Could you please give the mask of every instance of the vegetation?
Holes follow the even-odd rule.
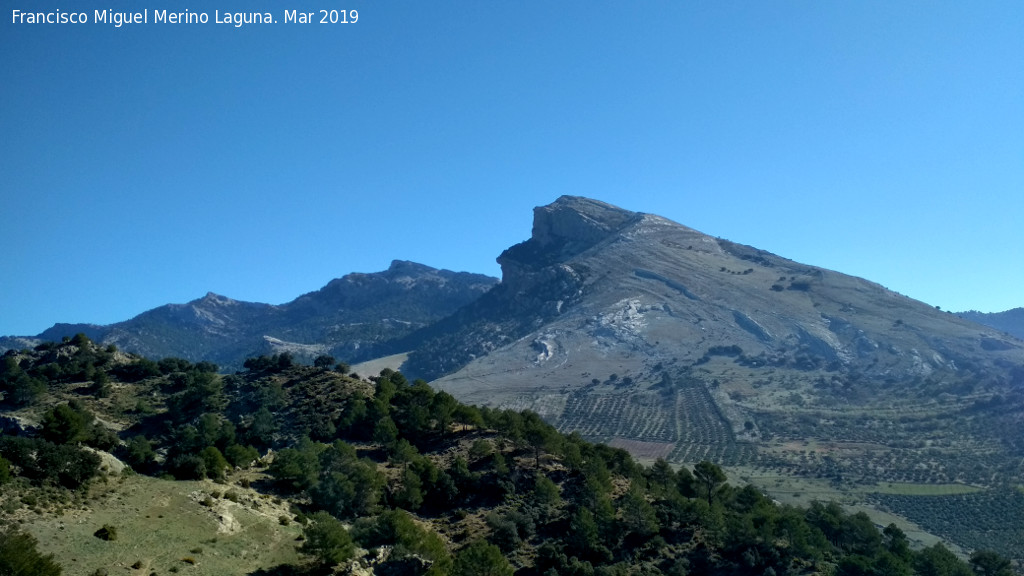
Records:
[[[890,509],[903,515],[935,534],[962,542],[970,549],[994,549],[1008,555],[1019,557],[1019,551],[1024,549],[1024,525],[1021,521],[1024,516],[1024,493],[1014,487],[980,492],[942,496],[913,496],[893,494],[874,494],[873,499]]]
[[[247,372],[223,377],[208,367],[174,359],[152,362],[109,358],[93,369],[109,374],[107,395],[93,385],[47,380],[46,404],[38,398],[29,403],[43,424],[37,436],[0,436],[0,497],[4,515],[63,507],[104,480],[98,456],[83,445],[112,450],[139,473],[194,482],[192,502],[225,523],[234,509],[266,509],[274,530],[303,530],[302,551],[310,570],[326,569],[356,558],[357,547],[371,552],[360,560],[385,573],[521,576],[714,573],[741,576],[819,573],[840,575],[1003,576],[1014,569],[1004,547],[995,552],[980,544],[968,564],[940,545],[914,551],[904,533],[893,524],[880,531],[864,513],[850,514],[837,504],[816,502],[806,508],[777,505],[755,486],[733,486],[720,466],[706,459],[692,468],[671,466],[664,458],[642,467],[624,450],[587,442],[580,434],[562,435],[534,413],[464,406],[447,394],[387,369],[367,384],[331,369],[337,361],[325,358],[312,367],[290,363],[279,356],[253,360]],[[120,522],[104,521],[95,534],[108,549],[135,535]],[[16,363],[24,374],[63,373],[46,367],[42,355],[25,354]],[[182,569],[200,569],[204,560],[193,547],[174,553]],[[111,442],[103,422],[120,422],[121,433]],[[685,381],[669,381],[674,394],[688,388]],[[278,574],[306,568],[268,567]],[[144,396],[151,409],[135,409]]]
[[[305,542],[302,547],[302,551],[313,556],[323,564],[328,565],[335,565],[351,558],[354,554],[354,545],[351,537],[343,525],[336,519],[326,512],[318,512],[313,515],[311,523],[304,532]]]
[[[52,555],[43,555],[37,550],[38,542],[34,537],[15,528],[10,526],[0,530],[0,575],[23,576],[59,576],[62,572],[62,568],[55,561]]]

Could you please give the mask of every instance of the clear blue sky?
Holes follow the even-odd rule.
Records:
[[[1024,1],[639,2],[316,0],[4,0],[0,33],[0,244],[0,334],[36,334],[56,322],[113,323],[164,303],[189,301],[211,291],[242,300],[283,303],[349,272],[382,271],[394,258],[498,276],[495,256],[529,236],[533,208],[565,194],[593,197],[636,211],[656,213],[715,236],[753,245],[792,259],[862,276],[943,309],[997,311],[1024,305]],[[26,11],[120,9],[209,11],[207,25],[12,25],[11,9]],[[360,20],[351,25],[283,24],[284,9],[355,8]],[[278,24],[237,27],[213,24],[214,10],[270,10]]]

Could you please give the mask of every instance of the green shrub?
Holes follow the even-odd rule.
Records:
[[[242,446],[238,444],[232,444],[226,448],[224,455],[229,463],[233,466],[237,467],[246,468],[250,466],[254,461],[258,460],[260,456],[258,451],[253,446]]]
[[[155,460],[156,454],[152,447],[151,442],[144,435],[135,436],[128,440],[125,452],[125,459],[130,466],[137,471],[144,472],[152,466]]]
[[[201,451],[200,455],[205,466],[205,472],[208,477],[215,480],[223,480],[225,471],[229,464],[220,451],[214,446],[208,446]]]
[[[512,576],[514,569],[505,558],[499,548],[482,540],[477,540],[470,544],[456,555],[451,574],[455,576]]]
[[[301,548],[302,552],[313,555],[322,563],[326,565],[335,565],[353,557],[355,548],[350,535],[341,522],[326,512],[317,512],[313,517],[313,522],[304,530],[305,542]]]
[[[117,531],[116,527],[108,524],[104,524],[101,528],[94,532],[95,537],[105,541],[112,541],[117,540]]]

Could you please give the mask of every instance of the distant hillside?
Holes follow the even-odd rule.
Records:
[[[995,313],[985,313],[974,311],[969,311],[956,314],[961,317],[996,329],[1012,335],[1024,341],[1024,308],[1016,308],[1007,311]]]
[[[406,261],[394,261],[388,270],[373,274],[353,273],[332,281],[322,288],[281,305],[244,302],[211,293],[185,304],[168,304],[143,313],[130,320],[106,326],[74,324],[58,324],[33,338],[0,338],[0,350],[29,347],[40,341],[57,341],[81,332],[96,341],[149,357],[179,357],[194,361],[212,361],[228,369],[238,369],[246,357],[287,350],[299,358],[311,359],[319,354],[331,354],[350,362],[373,358],[379,345],[434,322],[477,298],[497,283],[496,279],[483,275],[442,270]]]

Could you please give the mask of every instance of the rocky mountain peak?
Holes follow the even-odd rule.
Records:
[[[558,247],[585,248],[595,244],[637,218],[640,214],[622,209],[600,201],[574,196],[562,196],[551,204],[534,208],[534,220],[531,240],[543,247]]]
[[[238,303],[237,301],[225,296],[219,295],[213,292],[208,292],[203,298],[195,302],[195,304],[222,305],[233,305]]]
[[[536,271],[567,260],[607,239],[627,226],[642,219],[642,214],[625,210],[603,202],[587,198],[574,196],[562,196],[551,204],[534,208],[534,220],[531,238],[504,251],[497,259],[502,268],[504,282],[514,284],[522,282],[532,276]]]
[[[393,273],[418,274],[426,274],[434,272],[437,272],[437,269],[423,264],[405,260],[397,260],[392,260],[387,272]]]

